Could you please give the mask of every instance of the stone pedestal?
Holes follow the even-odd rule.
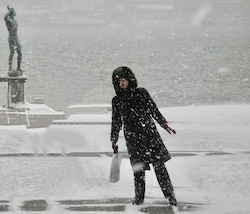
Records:
[[[18,76],[14,77],[0,77],[0,82],[5,82],[8,84],[7,99],[7,106],[0,108],[0,125],[24,125],[28,128],[40,128],[47,127],[52,124],[54,120],[61,120],[65,119],[65,115],[63,112],[55,111],[47,106],[43,102],[43,98],[36,98],[33,104],[26,102],[25,91],[25,84],[28,77],[22,76]]]
[[[7,82],[8,84],[7,101],[7,108],[11,108],[11,104],[24,103],[25,103],[25,85],[27,78],[28,77],[22,76],[18,76],[16,77],[0,77],[0,82]]]

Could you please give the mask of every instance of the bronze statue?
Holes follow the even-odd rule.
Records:
[[[9,12],[5,15],[4,20],[6,21],[6,25],[9,32],[9,37],[8,39],[10,51],[9,60],[9,70],[8,75],[11,76],[20,76],[22,75],[24,71],[21,70],[22,52],[22,47],[19,41],[17,33],[18,27],[18,23],[14,18],[16,15],[16,11],[8,6],[7,5],[8,11]],[[12,64],[13,58],[15,51],[16,51],[18,55],[17,60],[17,70],[13,70],[12,68]]]

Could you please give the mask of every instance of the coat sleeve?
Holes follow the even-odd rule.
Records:
[[[112,99],[112,118],[111,133],[110,138],[111,142],[115,143],[117,142],[119,137],[119,133],[122,127],[122,122],[121,115],[119,111],[119,104],[117,96]]]
[[[159,125],[163,126],[163,125],[168,122],[167,121],[163,115],[161,113],[153,100],[146,89],[142,88],[141,90],[143,91],[144,97],[146,101],[147,108],[149,111],[151,115],[159,124]]]

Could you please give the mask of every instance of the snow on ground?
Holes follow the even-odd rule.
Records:
[[[18,205],[22,200],[37,199],[44,199],[50,203],[49,213],[68,213],[61,207],[55,206],[56,201],[65,199],[101,199],[119,197],[126,198],[133,197],[133,180],[131,167],[128,159],[123,158],[121,166],[121,180],[115,184],[109,182],[109,174],[111,157],[104,154],[94,157],[67,156],[74,152],[111,152],[109,138],[110,124],[97,125],[53,125],[47,128],[39,129],[27,129],[22,126],[0,126],[1,135],[0,144],[0,165],[1,169],[0,180],[0,200],[11,200],[12,211],[22,213]],[[243,214],[250,213],[250,195],[249,191],[250,187],[249,179],[250,175],[250,105],[222,105],[214,106],[197,106],[175,107],[160,109],[169,121],[171,126],[177,130],[177,135],[170,135],[162,129],[159,129],[166,145],[173,157],[166,165],[175,188],[178,201],[190,203],[202,203],[207,204],[199,206],[199,211],[184,213],[194,213]],[[153,170],[146,173],[147,188],[146,193],[146,202],[150,203],[153,199],[164,199],[157,183]],[[110,122],[110,113],[103,114],[70,116],[67,121],[92,121]],[[139,213],[138,208],[131,205],[126,205],[126,213]],[[120,151],[126,151],[124,139],[121,132],[119,144]],[[8,154],[17,154],[19,153],[30,153],[34,156],[4,156]],[[194,154],[191,156],[174,157],[177,152]],[[60,153],[65,155],[57,156],[49,155],[53,153]]]

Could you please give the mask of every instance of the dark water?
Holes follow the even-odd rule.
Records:
[[[19,23],[19,37],[23,47],[23,68],[28,79],[26,92],[28,103],[35,97],[44,97],[46,104],[55,109],[65,110],[69,105],[80,104],[107,103],[109,104],[114,93],[111,81],[112,71],[117,67],[123,65],[129,66],[134,72],[137,77],[140,86],[146,88],[160,107],[166,106],[200,104],[237,103],[250,103],[250,2],[245,0],[233,1],[210,1],[206,3],[196,0],[187,2],[183,0],[173,1],[122,1],[103,1],[99,4],[93,4],[89,1],[75,1],[73,6],[65,0],[63,4],[49,7],[49,2],[45,1],[39,5],[34,3],[30,4],[23,0],[15,6],[17,13],[16,19]],[[0,75],[6,75],[8,67],[7,62],[9,53],[5,23],[1,20],[0,29]],[[1,83],[0,88],[1,92],[0,99],[1,104],[6,103],[6,85]],[[5,15],[5,4],[1,2],[1,17]]]

